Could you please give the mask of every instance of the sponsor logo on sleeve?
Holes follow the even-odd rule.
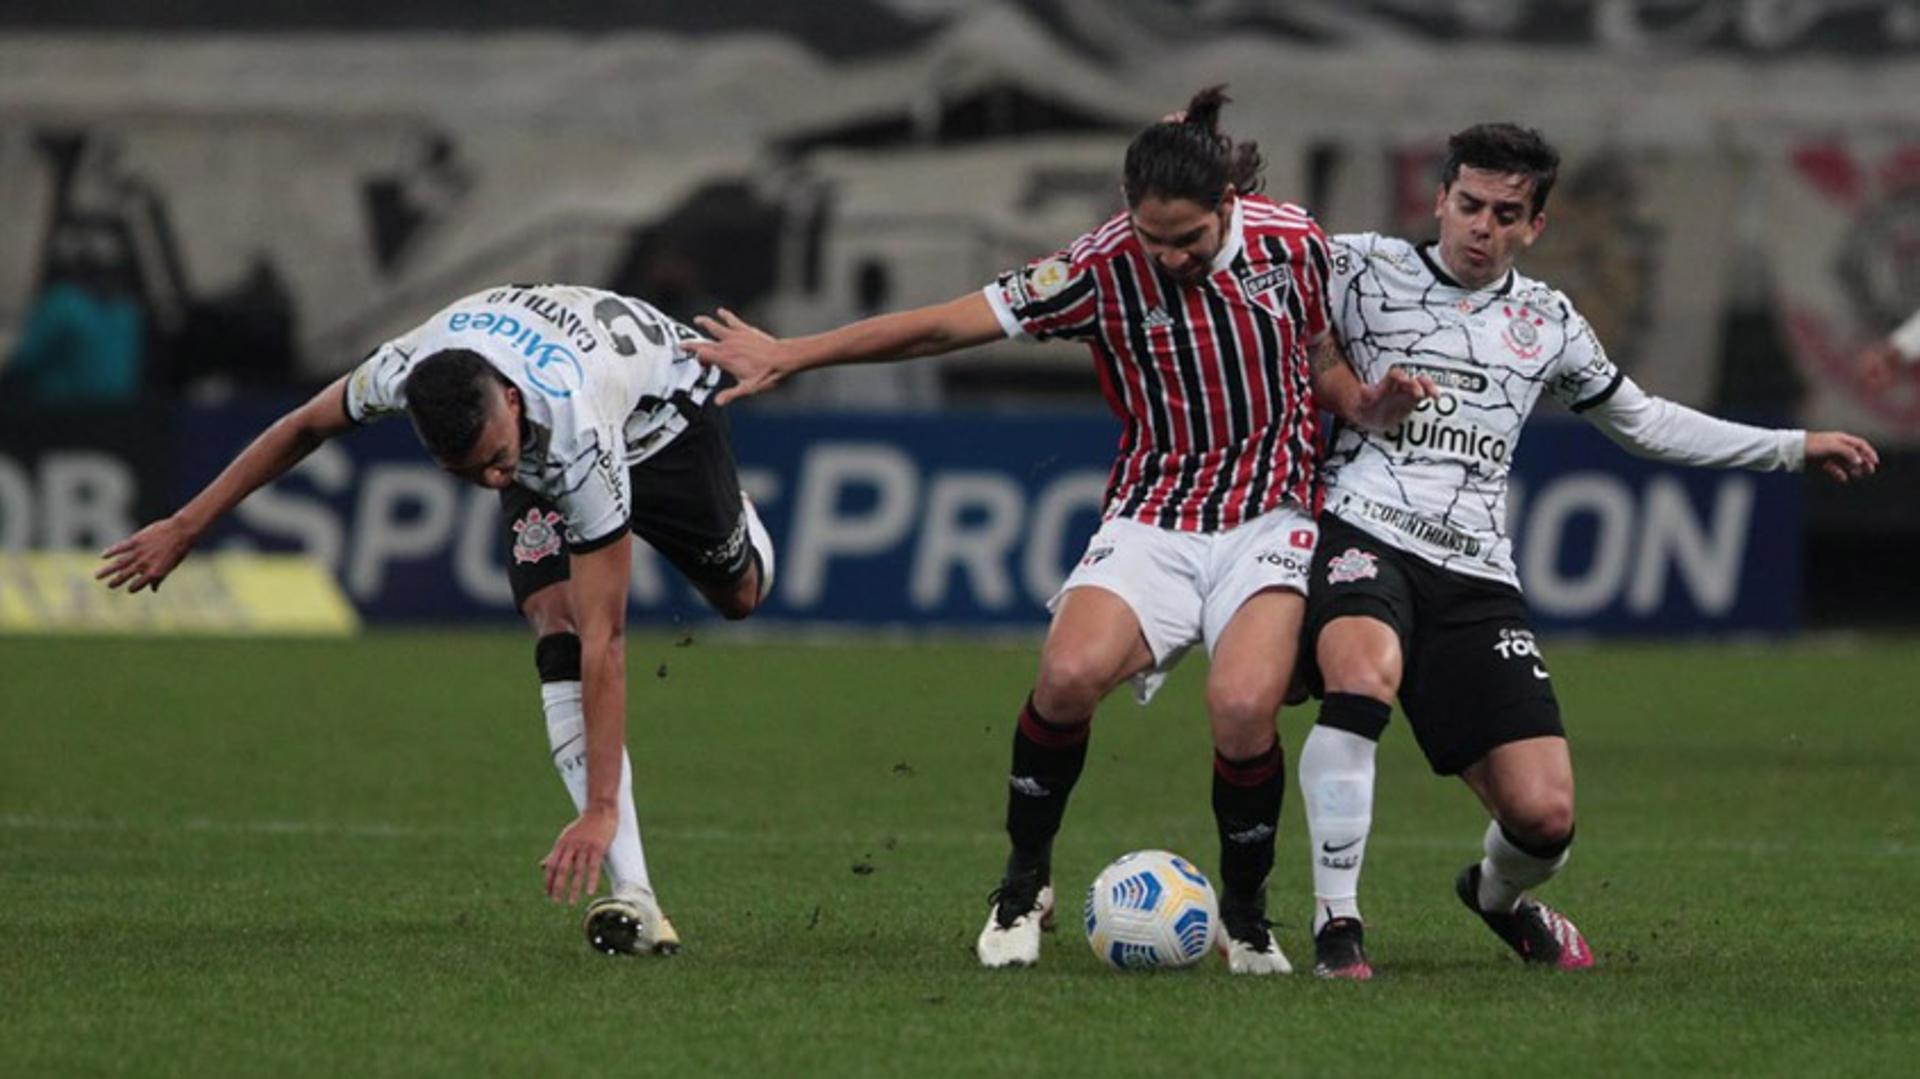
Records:
[[[1026,274],[1029,290],[1035,300],[1046,299],[1058,293],[1068,284],[1071,275],[1068,263],[1060,259],[1047,259],[1033,265]]]

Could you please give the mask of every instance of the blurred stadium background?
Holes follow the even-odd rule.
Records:
[[[1497,1031],[1523,1008],[1564,1073],[1900,1073],[1914,1055],[1915,750],[1909,733],[1920,606],[1920,371],[1873,395],[1852,378],[1852,354],[1920,306],[1920,0],[703,0],[550,0],[545,3],[0,2],[0,873],[0,1072],[174,1074],[696,1072],[1236,1074],[1284,1060],[1321,1072],[1490,1071],[1516,1063]],[[1517,458],[1519,561],[1580,743],[1583,850],[1554,892],[1595,939],[1605,980],[1517,979],[1445,890],[1481,825],[1457,786],[1432,782],[1403,734],[1386,739],[1369,911],[1381,980],[1367,1010],[1311,980],[1277,998],[1226,979],[1111,980],[1064,930],[1036,979],[983,978],[966,952],[998,860],[1004,742],[1052,593],[1092,526],[1116,428],[1080,349],[1007,345],[930,363],[824,372],[733,410],[741,469],[781,548],[777,593],[750,624],[690,631],[704,610],[652,557],[635,565],[632,741],[651,858],[691,951],[684,963],[592,970],[567,916],[536,903],[532,868],[567,808],[543,766],[527,639],[508,601],[493,498],[438,473],[398,423],[343,438],[242,508],[160,594],[117,603],[90,580],[91,553],[178,505],[272,417],[453,297],[499,281],[568,280],[631,291],[684,318],[724,304],[782,334],[957,295],[1077,235],[1117,208],[1119,158],[1131,134],[1214,81],[1231,84],[1228,130],[1262,143],[1271,193],[1312,207],[1328,230],[1424,232],[1444,135],[1486,118],[1538,125],[1567,155],[1547,234],[1522,267],[1569,292],[1636,380],[1679,402],[1759,422],[1857,430],[1883,448],[1884,474],[1846,489],[1813,477],[1677,471],[1630,459],[1570,416],[1542,411]],[[1138,722],[1117,706],[1062,848],[1061,878],[1082,881],[1129,844],[1169,844],[1211,860],[1197,663]],[[1304,952],[1302,816],[1290,798],[1274,890],[1288,950]],[[85,349],[138,375],[68,396],[21,369]],[[161,635],[352,632],[359,641],[160,640]],[[249,552],[304,554],[290,577]],[[826,626],[831,644],[765,639]]]
[[[0,5],[0,357],[47,347],[34,317],[67,327],[62,347],[137,352],[138,385],[45,402],[21,376],[0,384],[0,550],[99,548],[193,491],[265,418],[457,294],[500,281],[570,280],[632,291],[685,318],[721,303],[788,334],[958,294],[1084,230],[1116,207],[1118,158],[1131,133],[1210,81],[1232,84],[1231,129],[1265,147],[1270,192],[1311,206],[1329,230],[1426,230],[1435,156],[1446,133],[1483,118],[1513,118],[1542,128],[1568,155],[1546,238],[1526,266],[1573,295],[1618,360],[1649,389],[1689,404],[1767,422],[1856,429],[1889,451],[1886,475],[1854,490],[1775,476],[1681,474],[1640,467],[1546,415],[1529,436],[1517,509],[1528,587],[1555,629],[1665,634],[1914,624],[1920,591],[1908,554],[1920,541],[1920,378],[1870,396],[1850,376],[1853,351],[1920,305],[1920,8],[1907,0],[1780,4],[1724,0],[1435,1],[825,0],[805,4],[609,2],[503,6],[421,2],[261,5],[211,0],[140,6],[70,1]],[[1081,350],[1008,345],[938,362],[822,373],[739,412],[740,455],[788,560],[771,621],[1030,626],[1088,530],[1113,433]],[[343,441],[242,513],[214,545],[307,551],[329,567],[369,622],[510,619],[481,493],[458,491],[412,451],[405,430]],[[698,614],[651,563],[636,572],[636,616],[664,621]],[[12,589],[20,604],[80,603],[42,577]],[[97,298],[63,324],[45,312],[65,285]]]

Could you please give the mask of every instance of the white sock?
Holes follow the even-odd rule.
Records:
[[[771,592],[774,579],[775,559],[774,547],[768,531],[760,519],[750,498],[743,491],[741,496],[749,543],[759,560],[760,576],[757,600],[764,601]]]
[[[578,811],[586,806],[587,774],[582,685],[578,680],[542,683],[542,699],[554,764]],[[614,894],[640,889],[652,890],[632,794],[632,774],[630,760],[623,746],[619,795],[619,823],[604,865]]]
[[[1315,724],[1301,749],[1298,771],[1306,811],[1313,862],[1312,872],[1316,902],[1313,930],[1317,934],[1327,921],[1337,917],[1360,918],[1357,890],[1371,823],[1377,741],[1342,729]]]
[[[1524,892],[1550,879],[1566,864],[1571,848],[1563,849],[1553,858],[1542,858],[1518,848],[1506,836],[1499,822],[1490,820],[1483,842],[1485,857],[1480,864],[1481,874],[1478,893],[1480,909],[1490,912],[1511,912],[1516,908]]]

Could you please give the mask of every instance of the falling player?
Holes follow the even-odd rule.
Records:
[[[1566,296],[1513,270],[1515,258],[1540,236],[1559,157],[1535,131],[1489,123],[1454,135],[1436,199],[1439,242],[1420,245],[1371,233],[1333,237],[1330,293],[1333,328],[1361,379],[1397,370],[1431,379],[1442,392],[1389,432],[1341,427],[1324,462],[1327,497],[1312,574],[1303,647],[1309,679],[1323,690],[1321,713],[1300,754],[1299,769],[1312,843],[1317,973],[1327,977],[1370,978],[1356,893],[1371,819],[1375,747],[1397,696],[1435,773],[1461,776],[1490,813],[1481,860],[1464,868],[1455,885],[1460,899],[1527,962],[1563,968],[1587,967],[1592,954],[1571,921],[1528,895],[1563,866],[1574,834],[1573,773],[1559,708],[1518,587],[1505,524],[1509,467],[1523,424],[1542,393],[1549,393],[1634,453],[1683,464],[1767,470],[1819,466],[1840,481],[1873,473],[1878,457],[1868,443],[1849,434],[1758,429],[1716,419],[1644,393],[1611,362]]]
[[[216,520],[257,489],[288,471],[320,444],[358,424],[406,413],[428,453],[446,472],[500,492],[512,594],[537,638],[535,656],[553,759],[579,811],[542,862],[548,896],[571,903],[596,891],[603,861],[611,879],[611,893],[589,904],[585,926],[590,943],[607,953],[671,953],[680,947],[677,934],[659,906],[647,872],[624,737],[626,696],[624,626],[634,533],[657,549],[727,618],[744,618],[766,597],[774,566],[770,540],[738,483],[724,415],[710,399],[724,376],[686,351],[696,334],[642,301],[582,286],[547,285],[493,288],[458,300],[408,333],[382,346],[353,371],[274,423],[180,510],[108,549],[98,576],[113,588],[156,589]]]

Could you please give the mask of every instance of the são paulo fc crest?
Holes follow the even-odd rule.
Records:
[[[558,512],[544,511],[536,507],[529,510],[524,518],[514,521],[511,527],[516,536],[511,550],[516,564],[535,563],[560,552],[562,543],[558,527],[561,517]]]
[[[1530,361],[1536,359],[1541,351],[1539,327],[1545,320],[1533,312],[1530,307],[1523,305],[1518,308],[1506,305],[1502,310],[1509,320],[1507,327],[1503,332],[1502,339],[1509,350],[1519,359]]]
[[[1378,577],[1377,555],[1351,547],[1330,560],[1328,566],[1328,584],[1336,584],[1371,579]]]

